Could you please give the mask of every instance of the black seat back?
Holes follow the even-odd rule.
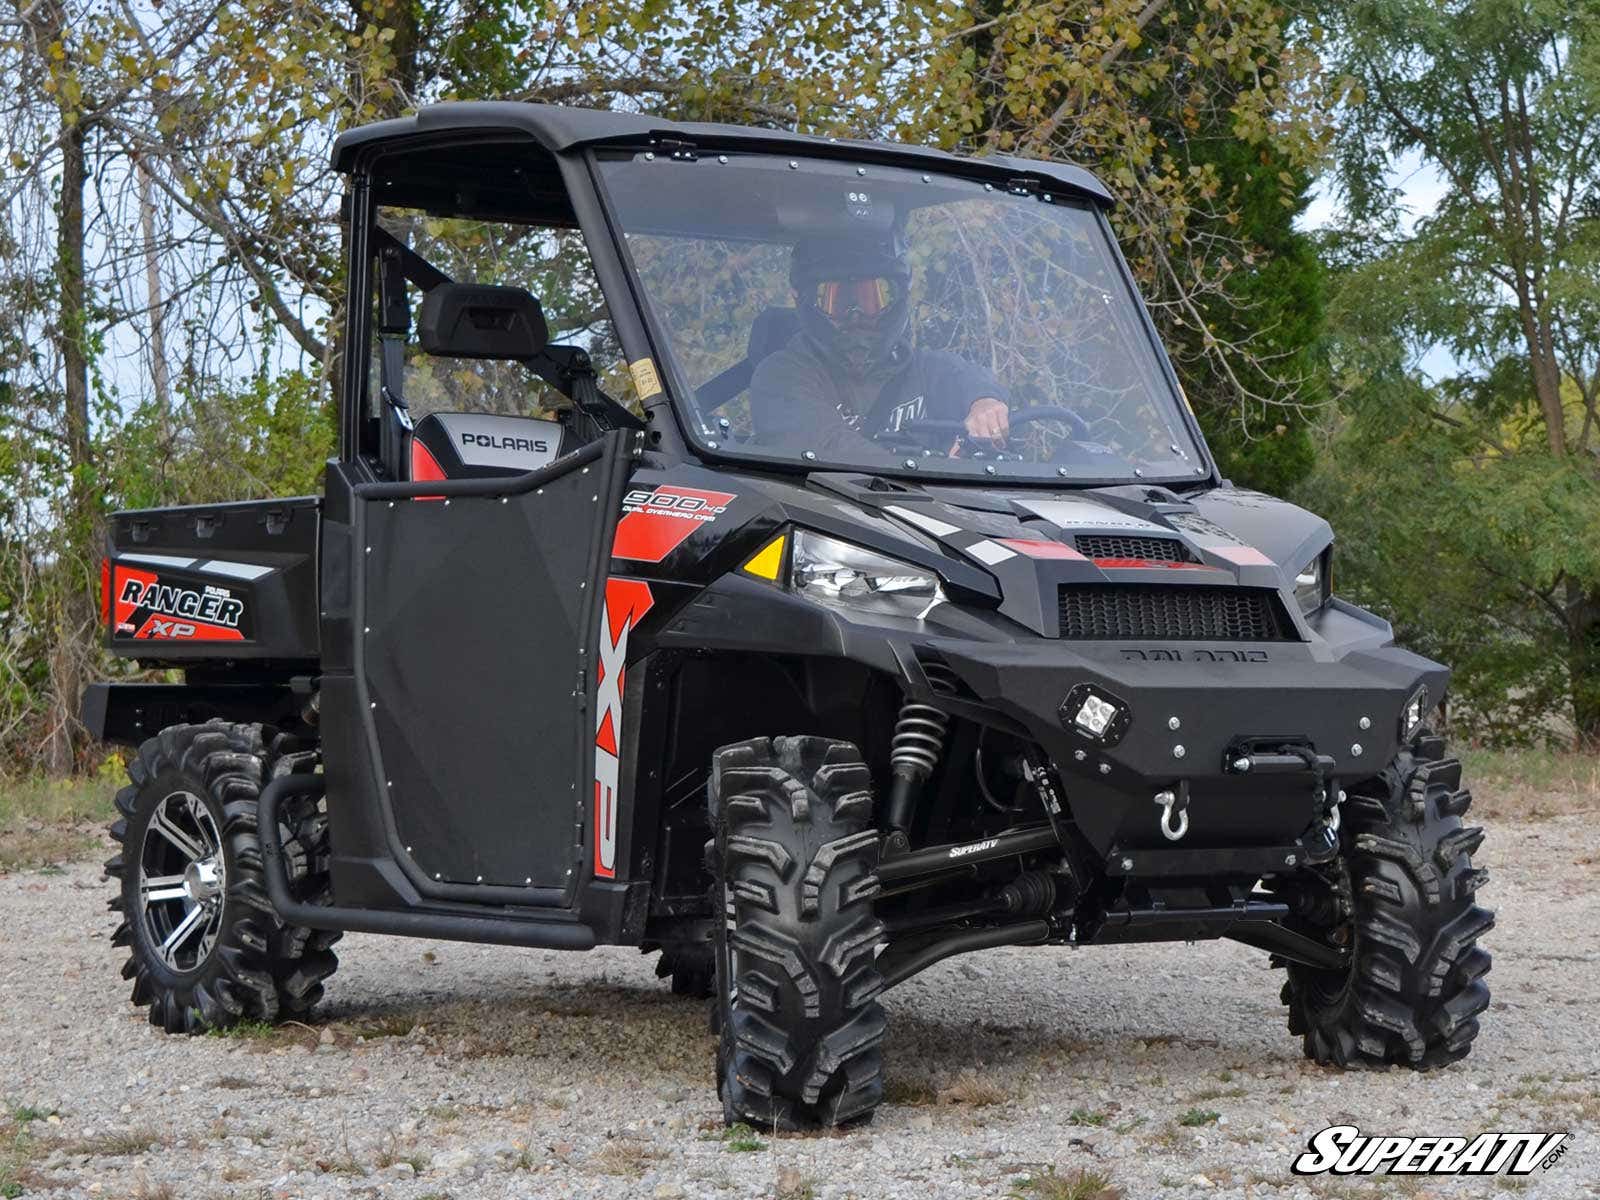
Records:
[[[800,329],[799,316],[794,307],[767,307],[759,314],[752,324],[747,343],[747,353],[744,359],[718,374],[698,389],[697,398],[702,411],[709,413],[729,402],[748,389],[756,369],[766,358],[789,342]]]
[[[560,455],[563,427],[554,421],[511,415],[454,412],[430,414],[415,425],[411,441],[410,470],[412,480],[423,481],[519,475],[546,465]]]

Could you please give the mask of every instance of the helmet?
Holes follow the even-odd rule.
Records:
[[[849,231],[815,235],[801,239],[794,248],[789,279],[797,295],[799,317],[803,330],[853,377],[889,375],[904,358],[909,346],[909,272],[898,237],[886,232]]]

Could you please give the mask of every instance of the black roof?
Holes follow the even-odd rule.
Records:
[[[726,124],[674,121],[641,114],[508,101],[444,102],[426,107],[414,115],[357,127],[338,136],[332,150],[332,165],[341,172],[352,172],[363,152],[387,143],[429,134],[495,132],[527,135],[548,152],[558,154],[583,146],[611,144],[649,144],[652,140],[673,139],[710,149],[768,150],[950,171],[1002,181],[1023,176],[1038,177],[1064,190],[1109,204],[1113,196],[1092,173],[1075,165],[1000,155],[962,156],[931,148],[883,142],[815,137],[779,130]]]

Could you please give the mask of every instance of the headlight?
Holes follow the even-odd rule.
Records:
[[[802,529],[795,531],[789,584],[795,592],[823,603],[903,617],[920,618],[946,598],[934,573],[837,539]]]
[[[1331,547],[1314,559],[1297,574],[1295,580],[1295,595],[1301,611],[1308,616],[1324,605],[1331,595]]]
[[[1422,728],[1425,719],[1430,713],[1430,696],[1426,686],[1421,686],[1412,693],[1402,710],[1399,733],[1402,744],[1408,743]]]

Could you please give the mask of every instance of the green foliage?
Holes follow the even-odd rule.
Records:
[[[331,411],[322,403],[318,381],[306,372],[290,371],[271,377],[261,375],[236,388],[215,388],[181,396],[170,413],[151,400],[138,405],[107,433],[104,455],[108,504],[118,508],[142,508],[177,503],[204,503],[278,495],[299,495],[319,491],[323,463],[334,450],[336,435]]]
[[[1234,139],[1215,138],[1198,141],[1192,153],[1213,163],[1232,201],[1224,217],[1207,223],[1220,236],[1232,234],[1240,240],[1241,269],[1229,275],[1223,288],[1198,299],[1204,329],[1168,321],[1162,335],[1177,359],[1185,387],[1224,475],[1238,484],[1277,495],[1286,494],[1310,474],[1315,460],[1310,417],[1327,398],[1320,350],[1325,318],[1326,270],[1312,238],[1294,226],[1305,207],[1309,176],[1278,153]],[[1293,400],[1293,405],[1241,401],[1239,387],[1225,371],[1244,372],[1243,386],[1255,393]],[[1249,349],[1220,360],[1202,353],[1206,337]]]
[[[1600,239],[1590,201],[1600,184],[1593,130],[1600,125],[1600,5],[1549,0],[1365,0],[1328,9],[1343,67],[1355,79],[1358,99],[1338,140],[1338,178],[1355,226],[1328,247],[1344,266],[1333,308],[1332,364],[1344,411],[1305,498],[1335,519],[1341,531],[1335,582],[1341,591],[1389,613],[1403,639],[1455,666],[1454,715],[1473,734],[1501,741],[1527,742],[1570,733],[1600,738]],[[1399,208],[1390,182],[1403,156],[1416,156],[1448,186],[1434,213],[1413,223]],[[1410,364],[1419,351],[1439,344],[1451,351],[1458,365],[1452,377],[1425,381]]]
[[[997,0],[969,0],[945,10],[935,52],[902,89],[910,115],[902,128],[953,147],[1067,159],[1095,168],[1118,198],[1112,219],[1191,399],[1227,471],[1242,483],[1277,490],[1306,475],[1312,451],[1297,406],[1312,407],[1322,399],[1311,350],[1321,332],[1321,269],[1310,243],[1293,229],[1312,170],[1322,159],[1330,133],[1327,113],[1340,88],[1323,76],[1317,37],[1270,0],[1219,0],[1201,6],[1143,0],[1059,0],[1019,6]]]

